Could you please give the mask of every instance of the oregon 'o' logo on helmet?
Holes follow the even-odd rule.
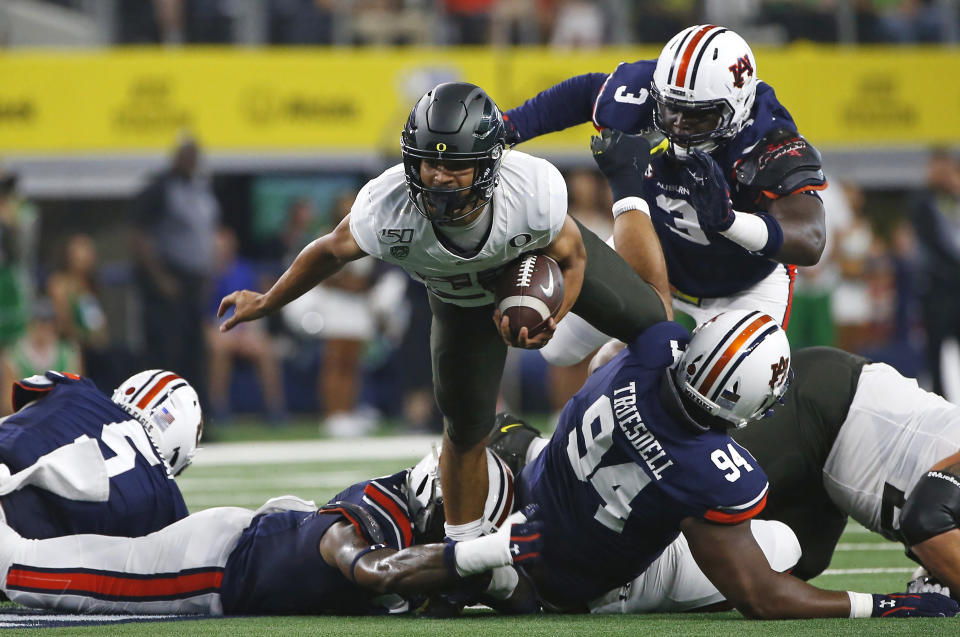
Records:
[[[440,152],[446,151],[447,147],[445,143],[441,142],[436,143],[436,150]]]

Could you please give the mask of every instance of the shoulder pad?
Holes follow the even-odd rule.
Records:
[[[57,384],[73,383],[81,380],[79,376],[65,372],[48,371],[44,374],[28,377],[14,382],[12,392],[12,405],[14,413],[28,404],[47,395],[53,388]]]
[[[826,187],[826,180],[822,168],[821,154],[799,134],[789,129],[781,128],[769,132],[756,145],[750,153],[735,164],[736,180],[743,185],[763,191],[769,197],[774,198],[809,190],[820,190]]]
[[[381,544],[385,542],[384,534],[378,521],[365,509],[360,505],[346,501],[335,501],[325,505],[318,510],[318,514],[340,514],[353,524],[359,534],[371,544]]]

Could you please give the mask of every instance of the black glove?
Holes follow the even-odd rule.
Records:
[[[950,597],[937,593],[921,593],[911,594],[897,593],[887,595],[873,594],[873,606],[872,617],[955,617],[960,611],[960,605]]]
[[[729,228],[733,223],[735,215],[733,211],[728,184],[721,168],[708,153],[692,148],[681,169],[683,173],[681,181],[691,192],[690,202],[696,211],[701,228],[707,231],[720,232]]]
[[[649,163],[650,155],[650,143],[644,136],[630,135],[613,129],[603,128],[600,136],[592,136],[590,146],[596,163],[607,179],[610,185],[614,201],[633,196],[641,197],[644,174]]]

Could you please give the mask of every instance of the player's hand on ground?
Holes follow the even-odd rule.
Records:
[[[694,148],[689,153],[688,158],[684,160],[682,182],[690,191],[690,201],[697,214],[700,225],[704,230],[718,232],[728,229],[733,223],[735,216],[730,198],[730,192],[722,169],[710,155]]]
[[[518,333],[514,335],[509,322],[509,317],[505,316],[497,309],[494,312],[493,319],[505,343],[510,346],[528,349],[540,349],[544,347],[553,336],[557,328],[557,321],[552,317],[549,318],[546,326],[541,329],[536,335],[530,337],[526,327],[521,328]]]
[[[913,594],[896,593],[887,595],[879,594],[873,594],[873,606],[872,617],[955,617],[960,611],[960,605],[950,597],[937,593],[919,593]]]
[[[226,332],[239,323],[254,320],[266,315],[267,311],[263,309],[262,294],[248,290],[241,290],[230,293],[222,299],[217,314],[218,318],[223,317],[232,306],[235,312],[220,325],[220,332]]]
[[[614,201],[618,201],[626,196],[642,196],[642,179],[649,163],[650,151],[650,143],[644,136],[630,135],[614,129],[602,128],[599,136],[592,136],[590,146],[595,162],[609,181]]]

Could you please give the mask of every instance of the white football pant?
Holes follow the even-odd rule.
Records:
[[[724,601],[724,597],[697,566],[684,535],[680,535],[644,573],[626,585],[613,590],[589,604],[592,613],[616,613],[626,614],[645,613],[685,612]],[[786,525],[778,521],[762,520],[751,520],[751,530],[773,570],[780,572],[788,571],[795,566],[801,555],[800,545],[793,531]]]
[[[735,309],[759,310],[771,315],[782,327],[787,316],[793,292],[793,271],[779,264],[770,275],[751,287],[732,296],[702,299],[695,303],[673,296],[673,308],[690,316],[698,325],[725,311]],[[553,337],[540,351],[547,362],[559,366],[570,366],[578,363],[595,350],[611,339],[575,313],[570,312],[561,320]]]

